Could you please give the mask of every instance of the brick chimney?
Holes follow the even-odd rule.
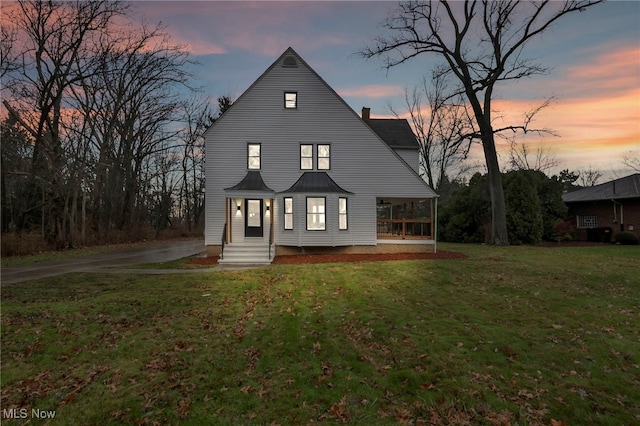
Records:
[[[370,108],[366,107],[363,107],[361,116],[362,118],[365,122],[369,122],[370,120]]]

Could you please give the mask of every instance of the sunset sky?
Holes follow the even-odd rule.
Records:
[[[136,13],[148,23],[163,22],[175,43],[184,44],[200,64],[194,68],[196,86],[202,86],[212,98],[225,95],[235,99],[246,90],[287,47],[292,46],[303,58],[358,113],[363,106],[370,107],[373,118],[390,117],[389,103],[399,112],[406,112],[403,100],[405,87],[417,85],[439,59],[434,55],[425,55],[386,71],[379,59],[365,60],[354,53],[370,44],[375,36],[385,34],[381,24],[396,2],[340,2],[306,1],[291,2],[141,1],[134,3]],[[608,177],[628,175],[631,171],[621,164],[622,156],[633,152],[640,156],[640,12],[640,1],[609,1],[581,12],[568,15],[529,46],[528,55],[551,69],[547,75],[519,81],[509,86],[499,86],[495,103],[496,115],[517,119],[552,95],[557,101],[538,115],[536,127],[552,129],[560,136],[530,139],[531,149],[540,143],[554,152],[563,167],[573,170],[591,167],[602,171]]]

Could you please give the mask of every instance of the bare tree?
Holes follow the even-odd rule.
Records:
[[[622,163],[631,169],[637,171],[635,172],[640,172],[640,152],[638,151],[630,151],[624,155]]]
[[[390,35],[376,38],[374,46],[367,48],[360,53],[367,58],[383,56],[387,68],[401,64],[423,53],[437,54],[444,59],[450,72],[456,77],[471,108],[477,125],[487,167],[490,192],[492,216],[491,243],[498,245],[508,244],[505,200],[495,141],[495,132],[506,129],[527,131],[526,126],[508,126],[502,129],[494,129],[492,118],[492,102],[496,85],[502,82],[520,79],[547,72],[544,67],[522,56],[530,41],[538,36],[565,15],[579,11],[601,2],[601,0],[578,0],[529,2],[484,0],[480,1],[450,2],[444,1],[411,1],[401,4],[394,14],[384,24]]]
[[[4,78],[5,74],[15,71],[19,69],[18,55],[15,49],[15,45],[17,37],[17,28],[6,23],[0,26],[0,78]]]
[[[446,74],[437,69],[432,74],[431,80],[424,78],[420,90],[416,86],[410,91],[405,89],[405,105],[409,113],[413,128],[416,134],[420,150],[420,164],[423,176],[431,187],[437,190],[440,183],[456,166],[458,174],[464,172],[464,168],[459,166],[466,159],[475,130],[467,109],[459,93],[451,94],[449,88]],[[428,106],[428,112],[423,111],[424,97]],[[394,115],[399,116],[392,108]]]
[[[177,88],[186,86],[190,74],[186,70],[185,65],[189,62],[188,55],[181,47],[172,45],[162,27],[149,28],[143,26],[133,31],[111,34],[102,39],[99,47],[102,60],[94,71],[73,88],[75,107],[82,111],[88,123],[87,130],[97,157],[92,192],[92,228],[101,235],[113,227],[120,230],[133,230],[146,220],[148,207],[145,199],[154,189],[149,186],[150,179],[155,179],[158,173],[167,173],[167,167],[176,163],[162,158],[156,154],[166,151],[168,156],[171,146],[168,141],[175,142],[179,131],[170,127],[180,120],[182,100]],[[155,161],[146,161],[153,157]]]
[[[93,65],[92,41],[108,30],[109,24],[115,16],[122,15],[127,9],[126,4],[104,0],[63,2],[27,0],[20,0],[11,18],[24,38],[24,48],[19,54],[25,61],[12,87],[14,96],[11,105],[5,98],[4,105],[12,116],[21,123],[34,139],[34,148],[32,160],[32,174],[45,182],[45,200],[47,207],[47,218],[44,229],[46,240],[50,243],[62,243],[64,199],[62,174],[65,163],[61,138],[64,100],[70,87],[79,82]]]
[[[602,173],[594,168],[591,164],[585,169],[581,169],[578,171],[580,186],[585,187],[591,187],[597,185],[598,181],[602,177]]]
[[[510,168],[514,170],[529,170],[540,171],[546,173],[560,164],[557,158],[547,146],[540,146],[532,153],[525,141],[518,143],[515,138],[510,140],[509,163]]]
[[[205,186],[204,167],[205,163],[204,154],[204,133],[214,120],[208,98],[194,97],[183,104],[183,116],[184,128],[180,138],[183,150],[180,167],[181,179],[178,203],[184,225],[190,233],[193,228],[199,226],[202,213],[204,209],[204,198]]]

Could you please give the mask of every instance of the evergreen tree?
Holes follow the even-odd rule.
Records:
[[[508,173],[505,177],[505,199],[507,206],[507,228],[509,237],[512,244],[534,244],[540,242],[543,234],[543,224],[541,203],[536,190],[536,186],[533,180],[528,175],[531,173],[522,173],[522,171]]]

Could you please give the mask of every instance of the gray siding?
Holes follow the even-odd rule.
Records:
[[[403,160],[395,153],[310,69],[301,61],[297,67],[281,67],[282,57],[257,80],[216,123],[206,134],[206,212],[205,245],[219,244],[225,221],[224,189],[237,184],[247,173],[247,143],[262,143],[261,173],[266,185],[278,193],[287,189],[304,173],[300,169],[299,144],[331,144],[331,169],[327,171],[335,182],[354,195],[349,195],[348,231],[337,231],[337,194],[327,194],[327,231],[305,231],[305,195],[291,194],[294,199],[294,231],[283,231],[282,195],[277,195],[272,210],[277,245],[329,245],[376,244],[376,197],[415,197],[428,198],[436,195]],[[284,109],[284,91],[298,91],[298,108],[294,110]]]
[[[406,149],[394,148],[395,152],[417,173],[419,173],[419,151],[414,149]]]

